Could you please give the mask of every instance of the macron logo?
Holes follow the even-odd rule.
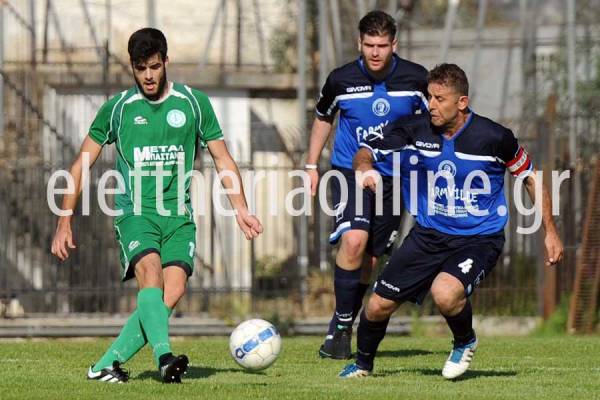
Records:
[[[346,88],[346,92],[349,93],[353,93],[369,91],[372,89],[371,86],[372,85],[366,85],[362,86],[350,87]]]
[[[134,125],[144,125],[148,124],[147,120],[142,116],[136,116],[134,119]]]

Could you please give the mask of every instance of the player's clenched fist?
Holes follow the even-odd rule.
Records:
[[[238,223],[246,238],[246,239],[250,240],[259,236],[259,234],[263,232],[263,227],[259,220],[254,216],[246,212],[238,212],[236,219]]]
[[[377,190],[377,186],[382,180],[381,176],[376,170],[372,169],[371,170],[361,171],[357,171],[356,174],[358,183],[364,188],[368,188],[374,192]]]

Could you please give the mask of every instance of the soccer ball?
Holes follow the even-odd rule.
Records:
[[[234,360],[241,366],[246,369],[256,371],[264,369],[268,367],[275,362],[281,350],[281,338],[276,328],[270,323],[261,319],[252,319],[243,322],[236,327],[231,335],[229,344],[230,352]]]

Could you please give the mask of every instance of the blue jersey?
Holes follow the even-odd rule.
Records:
[[[508,209],[504,193],[504,176],[507,168],[517,178],[534,168],[527,153],[519,144],[512,131],[488,119],[471,112],[464,126],[448,140],[431,125],[428,114],[403,118],[389,125],[384,129],[383,136],[360,144],[372,150],[375,160],[388,159],[392,152],[407,149],[412,150],[414,164],[411,168],[416,175],[417,201],[416,207],[410,207],[409,186],[403,181],[408,180],[406,171],[402,171],[404,200],[420,225],[451,235],[476,235],[497,233],[502,230],[508,219]]]
[[[394,54],[390,73],[380,82],[369,75],[361,58],[336,69],[331,72],[322,89],[316,108],[317,115],[322,118],[333,118],[339,109],[340,115],[336,131],[331,162],[332,166],[351,169],[353,158],[359,147],[359,142],[381,136],[383,127],[401,117],[427,110],[427,101],[425,96],[427,85],[427,71],[423,66],[403,59]],[[383,175],[391,176],[393,171],[392,159],[376,163],[375,168]]]

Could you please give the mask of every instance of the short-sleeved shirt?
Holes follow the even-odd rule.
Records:
[[[417,207],[411,207],[409,185],[403,185],[403,196],[407,209],[413,213],[421,226],[452,235],[479,235],[499,233],[508,221],[508,209],[504,193],[504,177],[506,169],[517,178],[533,169],[533,164],[525,149],[521,146],[511,130],[489,119],[471,112],[464,126],[448,140],[431,124],[429,114],[406,117],[394,122],[384,129],[383,136],[360,144],[372,150],[375,160],[387,159],[395,150],[412,149],[416,164],[410,169],[416,172],[417,184]],[[428,179],[429,174],[439,174],[436,179]],[[489,187],[485,187],[484,177],[480,173],[486,175]],[[488,193],[476,193],[481,189]],[[487,212],[487,215],[474,215]]]
[[[365,66],[362,57],[332,71],[323,86],[316,108],[316,115],[322,118],[333,118],[339,110],[340,114],[339,121],[336,130],[331,162],[334,167],[351,169],[353,158],[361,142],[376,137],[380,137],[385,126],[401,117],[427,111],[427,71],[423,66],[401,58],[393,54],[391,72],[382,80],[376,80],[370,75]],[[385,160],[374,165],[382,175],[393,176],[393,165],[391,160]]]
[[[203,92],[178,83],[170,83],[167,96],[156,101],[149,101],[136,86],[120,93],[103,104],[96,116],[89,130],[89,135],[97,144],[104,145],[114,143],[117,151],[116,168],[123,178],[126,192],[116,195],[115,205],[125,213],[159,213],[157,199],[162,196],[163,208],[169,211],[171,216],[182,215],[191,215],[189,188],[194,161],[198,144],[205,146],[210,140],[219,140],[223,138],[222,132],[208,97]],[[141,205],[141,210],[133,210],[137,204]],[[134,171],[139,171],[139,178],[135,177]],[[178,194],[180,190],[182,194],[178,202]],[[162,179],[156,175],[163,175]]]

